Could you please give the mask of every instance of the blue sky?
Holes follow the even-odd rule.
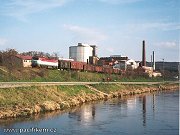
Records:
[[[180,26],[179,21],[180,17],[179,4],[179,0],[0,0],[0,50],[4,50],[7,48],[13,48],[21,52],[26,51],[42,51],[51,53],[55,52],[67,59],[69,52],[68,46],[75,45],[79,42],[91,44],[96,44],[98,47],[98,56],[120,55],[127,56],[132,59],[141,60],[142,40],[146,41],[147,60],[150,61],[150,56],[154,50],[156,52],[156,61],[162,61],[163,57],[167,61],[179,61],[179,34]]]

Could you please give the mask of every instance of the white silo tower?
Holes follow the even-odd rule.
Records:
[[[89,56],[92,56],[93,54],[93,47],[89,46],[91,45],[80,43],[78,43],[78,46],[70,46],[69,49],[69,57],[70,59],[74,59],[76,61],[85,62],[89,62]]]

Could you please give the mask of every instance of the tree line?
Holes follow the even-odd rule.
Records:
[[[7,64],[11,57],[14,56],[19,55],[17,54],[25,56],[40,57],[44,57],[52,59],[58,59],[59,56],[57,52],[53,52],[52,54],[46,52],[36,51],[31,51],[19,53],[16,49],[8,49],[0,51],[0,65],[2,65]]]
[[[36,51],[21,52],[23,53],[18,52],[16,49],[8,49],[0,51],[0,66],[4,66],[8,68],[6,69],[10,70],[8,71],[11,72],[13,68],[21,67],[22,65],[17,62],[19,62],[18,59],[15,59],[16,55],[30,56],[35,57],[45,57],[51,59],[58,59],[58,54],[57,52],[53,52],[52,54],[46,52]]]

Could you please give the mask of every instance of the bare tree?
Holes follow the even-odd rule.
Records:
[[[4,67],[5,65],[8,70],[9,76],[10,78],[12,75],[12,71],[16,66],[16,62],[14,58],[12,57],[14,57],[19,53],[14,49],[6,49],[6,51],[1,52],[1,58],[2,64]]]
[[[52,58],[57,59],[58,59],[59,53],[57,52],[53,52],[51,55]]]

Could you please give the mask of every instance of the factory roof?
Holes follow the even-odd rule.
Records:
[[[97,46],[93,45],[92,46],[88,44],[80,43],[79,42],[77,46],[69,46],[72,47],[95,47]]]

